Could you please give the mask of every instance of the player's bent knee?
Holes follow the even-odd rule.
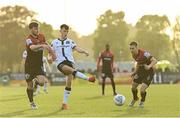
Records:
[[[46,78],[45,76],[39,75],[39,77],[38,75],[36,79],[39,85],[42,86],[44,85]]]
[[[146,88],[141,87],[140,92],[142,93],[146,92]]]

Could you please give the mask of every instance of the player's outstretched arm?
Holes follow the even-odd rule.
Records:
[[[74,50],[75,50],[80,53],[83,53],[87,56],[89,56],[89,53],[83,49],[76,46],[75,48],[74,46]]]

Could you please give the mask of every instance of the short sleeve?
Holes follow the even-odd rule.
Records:
[[[76,46],[76,44],[73,40],[71,43],[71,47],[73,50]]]

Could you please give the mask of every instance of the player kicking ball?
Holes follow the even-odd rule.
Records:
[[[58,70],[63,73],[63,74],[67,76],[66,85],[64,92],[63,103],[62,101],[61,108],[62,110],[67,109],[68,109],[68,104],[67,106],[69,95],[70,97],[71,89],[71,83],[74,78],[77,77],[90,82],[95,82],[95,77],[89,77],[82,73],[78,71],[74,68],[74,63],[73,52],[74,50],[80,53],[82,53],[86,55],[87,57],[89,54],[89,53],[83,49],[77,47],[75,42],[67,37],[69,30],[69,26],[65,24],[62,24],[60,27],[60,37],[56,39],[53,40],[51,44],[52,48],[54,51],[57,57],[57,59],[55,60]]]
[[[134,106],[134,105],[139,99],[137,95],[138,91],[137,88],[140,83],[141,85],[140,91],[141,99],[139,103],[139,107],[143,108],[144,106],[145,99],[147,94],[146,90],[149,86],[150,85],[154,75],[154,66],[157,62],[157,60],[148,52],[142,49],[138,49],[137,44],[136,42],[131,42],[130,45],[130,49],[132,56],[135,60],[137,63],[136,67],[134,71],[131,76],[133,80],[132,85],[131,91],[132,91],[133,98],[129,105],[130,107]]]

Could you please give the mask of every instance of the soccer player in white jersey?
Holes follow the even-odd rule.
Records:
[[[71,82],[75,76],[76,77],[81,78],[81,79],[86,80],[90,82],[95,82],[95,77],[88,77],[82,73],[76,70],[73,65],[74,65],[73,50],[77,51],[77,52],[85,54],[87,57],[89,54],[89,53],[83,49],[76,46],[76,43],[72,40],[67,37],[69,29],[69,26],[65,24],[62,24],[60,27],[60,37],[56,39],[53,40],[51,44],[52,48],[54,51],[57,57],[55,61],[56,63],[56,65],[59,71],[63,73],[63,74],[67,76],[66,85],[64,92],[64,96],[61,108],[62,110],[64,109],[68,109],[67,103],[69,95],[70,95],[71,89]]]
[[[46,57],[44,55],[42,61],[43,59],[43,70],[46,75],[47,70],[46,72],[46,64],[49,70],[50,72],[51,70],[49,64]],[[47,95],[48,91],[47,87],[48,81],[46,78],[45,80],[44,83],[45,81],[43,88],[43,90]],[[36,90],[33,94],[35,96],[40,93],[40,85],[37,85],[37,89]],[[27,56],[27,52],[26,49],[23,53],[23,60],[25,60]],[[24,62],[25,64],[25,61]]]

